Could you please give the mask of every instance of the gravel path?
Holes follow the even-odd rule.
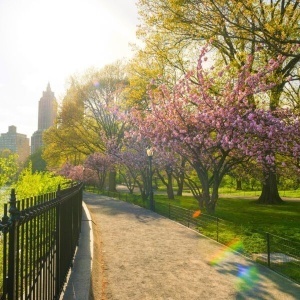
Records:
[[[230,251],[225,247],[185,227],[148,210],[103,196],[84,193],[84,199],[93,220],[94,250],[92,273],[92,294],[91,299],[100,300],[112,299],[117,300],[173,300],[177,300],[260,299],[300,299],[300,286],[275,273],[268,269],[258,265],[243,257]]]

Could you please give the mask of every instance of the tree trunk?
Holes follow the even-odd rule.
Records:
[[[215,172],[214,173],[214,177],[212,189],[212,193],[210,201],[207,209],[210,214],[214,214],[215,212],[216,206],[219,196],[219,187],[221,182],[221,178],[219,176],[217,171]]]
[[[258,203],[263,204],[278,204],[283,202],[283,201],[279,195],[276,177],[276,172],[270,170],[263,185],[262,192],[258,200]]]
[[[177,177],[176,178],[178,188],[177,191],[177,196],[182,196],[183,193],[184,179],[185,174],[184,171],[181,171],[180,175]],[[186,160],[182,158],[181,165],[181,169],[184,170],[185,168]]]
[[[278,204],[283,202],[283,201],[279,195],[278,191],[276,174],[276,170],[272,171],[273,170],[268,170],[270,171],[265,174],[264,174],[266,179],[263,185],[262,192],[258,200],[258,203],[265,204]],[[283,91],[284,84],[280,84],[271,89],[270,106],[270,110],[273,111],[277,109],[282,91]],[[278,69],[275,72],[281,71]]]
[[[183,192],[183,188],[184,180],[180,177],[179,181],[178,179],[177,182],[178,187],[177,192],[177,196],[182,196]]]
[[[172,173],[170,172],[167,173],[168,178],[167,187],[167,191],[168,199],[173,200],[174,198],[173,184],[172,181]]]
[[[214,208],[211,204],[211,198],[209,189],[209,185],[208,181],[206,182],[202,182],[203,198],[203,200],[205,204],[206,211],[210,214],[210,213],[214,213]]]
[[[166,181],[165,179],[157,169],[156,172],[162,183],[166,186],[167,190],[168,199],[172,200],[174,199],[173,182],[173,174],[172,169],[167,167],[166,169],[167,179]],[[158,184],[155,185],[158,186]]]
[[[236,179],[236,190],[242,190],[242,181],[240,179]]]
[[[109,172],[109,191],[114,192],[116,192],[116,176],[117,174],[115,170],[113,170]]]
[[[136,183],[138,187],[143,200],[144,201],[146,201],[149,195],[149,192],[146,192],[146,183],[147,185],[146,177],[144,176],[142,176],[143,180],[142,183],[138,180],[136,180]]]

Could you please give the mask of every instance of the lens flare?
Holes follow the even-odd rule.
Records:
[[[201,210],[198,210],[194,212],[192,216],[194,218],[195,218],[201,215]]]
[[[253,289],[255,285],[259,280],[259,276],[257,268],[253,265],[243,265],[237,264],[237,272],[236,289],[242,292],[246,292]],[[211,266],[221,265],[225,258],[233,252],[243,252],[243,243],[239,239],[235,239],[224,247],[213,256],[210,262]]]
[[[259,279],[257,268],[254,266],[238,266],[238,274],[237,289],[240,291],[246,291],[251,290]]]
[[[211,265],[216,265],[221,263],[225,258],[227,256],[234,251],[241,252],[243,248],[243,243],[238,239],[236,239],[226,245],[219,251],[213,256],[210,262]]]

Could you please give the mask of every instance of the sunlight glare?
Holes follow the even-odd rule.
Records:
[[[59,1],[41,1],[21,2],[21,6],[15,7],[18,16],[13,27],[14,35],[17,36],[15,48],[18,57],[22,57],[24,62],[31,62],[33,70],[39,72],[43,70],[48,73],[56,73],[60,72],[65,73],[69,70],[72,72],[81,71],[93,65],[102,65],[113,61],[120,48],[124,47],[128,42],[129,33],[121,20],[114,18],[113,12],[109,11],[105,6],[98,1],[69,1],[71,0]]]

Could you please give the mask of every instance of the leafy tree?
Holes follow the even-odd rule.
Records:
[[[138,35],[145,45],[152,45],[153,53],[148,54],[163,55],[168,57],[167,61],[173,64],[175,69],[181,64],[167,55],[167,51],[161,51],[156,40],[153,36],[160,34],[163,38],[164,44],[182,49],[182,54],[186,54],[183,49],[193,46],[198,48],[209,41],[221,56],[226,65],[230,64],[239,68],[243,66],[249,54],[255,56],[255,61],[260,60],[263,64],[270,59],[274,59],[279,55],[285,55],[288,59],[283,68],[276,70],[285,77],[291,75],[296,68],[300,58],[299,48],[299,22],[300,18],[299,7],[299,1],[287,1],[283,0],[273,1],[248,0],[243,2],[238,0],[229,1],[221,0],[205,0],[200,2],[195,0],[178,1],[168,0],[139,0],[138,5],[141,24]],[[177,58],[184,59],[183,55]],[[257,52],[258,46],[261,51]]]
[[[255,107],[248,99],[261,94],[273,87],[266,83],[279,64],[274,61],[255,74],[251,73],[252,62],[250,58],[248,63],[243,67],[237,78],[233,79],[226,75],[230,70],[226,69],[218,75],[225,81],[221,86],[217,78],[203,67],[206,52],[204,50],[199,60],[196,76],[198,81],[196,85],[191,82],[192,73],[187,75],[171,90],[165,86],[161,86],[161,94],[155,93],[152,100],[151,113],[142,114],[137,111],[133,113],[135,123],[139,128],[139,134],[149,139],[160,147],[166,147],[171,148],[185,158],[190,165],[194,168],[201,183],[203,192],[202,196],[207,210],[213,213],[218,197],[218,189],[222,179],[229,171],[242,162],[253,158],[267,170],[275,168],[275,153],[283,153],[297,157],[299,149],[299,120],[288,110],[278,110],[274,112]],[[289,144],[293,146],[291,151]],[[209,193],[212,186],[212,194]]]
[[[60,176],[56,176],[55,174],[48,172],[33,172],[31,163],[29,166],[23,169],[19,176],[17,181],[14,185],[16,190],[16,194],[18,199],[22,199],[44,194],[51,192],[55,192],[58,188],[59,185],[66,183],[66,179]]]
[[[122,93],[127,82],[122,63],[118,62],[114,64],[106,66],[99,71],[94,70],[90,70],[80,79],[74,79],[64,101],[58,120],[57,126],[50,129],[44,136],[46,147],[44,154],[45,159],[52,162],[52,165],[61,166],[67,162],[74,164],[82,164],[88,155],[95,153],[104,153],[108,154],[116,147],[120,147],[124,134],[125,124],[118,118],[116,109],[123,99]],[[110,174],[109,189],[114,191],[116,184],[115,178],[116,174],[115,170],[111,170]]]
[[[299,24],[300,16],[299,1],[272,0],[264,1],[257,0],[241,1],[210,0],[200,1],[190,0],[184,1],[162,0],[138,0],[138,7],[142,22],[139,30],[138,35],[145,45],[146,49],[151,48],[152,52],[148,50],[147,54],[157,60],[162,59],[175,70],[181,70],[184,74],[190,58],[191,49],[197,49],[207,41],[211,41],[212,48],[218,63],[227,65],[238,70],[243,67],[249,54],[254,57],[252,68],[256,69],[272,58],[276,60],[279,55],[285,56],[286,60],[276,70],[271,80],[276,83],[270,90],[270,97],[261,99],[263,101],[253,102],[253,97],[249,97],[250,102],[267,107],[272,111],[283,105],[292,106],[299,110],[299,75],[297,71],[300,59],[299,42]],[[274,169],[265,172],[269,173],[263,185],[263,189],[260,201],[266,203],[273,201],[275,196],[277,203],[281,201],[277,191],[276,178],[276,173]],[[175,56],[165,49],[175,47],[180,56]],[[288,80],[289,76],[293,80]]]
[[[42,157],[42,148],[41,148],[33,154],[30,155],[26,163],[25,162],[25,166],[28,166],[31,161],[32,166],[32,170],[33,172],[38,171],[46,171],[46,163],[44,159]]]
[[[53,169],[59,168],[67,162],[71,162],[73,164],[81,164],[87,155],[96,151],[97,147],[94,146],[94,142],[97,141],[97,137],[93,132],[88,130],[88,124],[86,124],[84,117],[84,96],[79,83],[73,79],[71,84],[63,101],[63,103],[57,119],[57,124],[46,131],[43,136],[45,146],[43,152],[43,158],[46,160],[48,168]]]
[[[83,165],[74,165],[67,163],[59,172],[59,174],[73,181],[77,181],[84,182],[85,176],[85,169]]]
[[[143,200],[147,200],[150,192],[149,181],[149,177],[148,158],[146,154],[146,149],[149,144],[146,140],[138,140],[129,134],[125,139],[123,144],[123,148],[113,154],[117,157],[118,163],[123,166],[120,170],[120,173],[124,180],[127,173],[129,176],[125,181],[128,187],[134,188],[135,185],[137,185],[140,191]],[[133,185],[129,184],[128,180],[133,181]],[[154,173],[155,168],[151,171]]]
[[[0,153],[0,187],[3,187],[4,185],[11,184],[16,178],[19,168],[18,162],[18,158],[17,154],[12,153],[10,150],[2,150]]]
[[[171,149],[166,147],[162,148],[156,147],[155,151],[156,155],[156,172],[158,177],[161,181],[167,188],[167,193],[169,200],[174,199],[173,179],[175,179],[177,183],[177,195],[182,196],[183,185],[185,180],[188,176],[187,168],[184,162],[184,158],[183,158],[177,153]]]
[[[84,163],[85,171],[84,169],[85,174],[86,172],[91,173],[88,171],[93,171],[96,173],[97,181],[95,182],[100,189],[103,189],[106,179],[107,175],[111,168],[113,168],[113,161],[111,157],[102,153],[95,153],[88,156]],[[85,180],[89,179],[84,176],[84,180]]]
[[[118,165],[120,166],[118,168],[121,181],[121,183],[124,183],[130,194],[133,194],[137,178],[137,173],[138,172],[130,172],[132,171],[122,165]],[[136,177],[134,177],[135,175]]]

